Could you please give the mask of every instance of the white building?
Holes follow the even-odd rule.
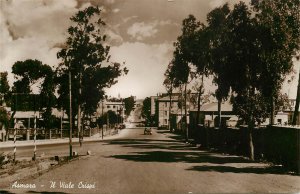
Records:
[[[158,127],[167,127],[169,122],[170,114],[172,114],[178,113],[180,109],[178,105],[178,96],[172,96],[171,101],[169,96],[164,96],[166,97],[162,97],[157,100],[158,104]],[[170,104],[171,106],[171,113],[170,112]]]

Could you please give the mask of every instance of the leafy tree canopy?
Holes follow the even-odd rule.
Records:
[[[0,72],[0,104],[1,106],[4,102],[8,105],[10,105],[10,103],[11,93],[10,88],[7,77],[8,73],[6,72]]]
[[[141,114],[143,118],[145,118],[146,123],[148,123],[152,121],[151,118],[151,98],[147,97],[146,97],[143,102],[142,112]]]
[[[68,101],[69,89],[68,73],[71,72],[73,115],[77,114],[77,105],[82,106],[84,113],[90,115],[96,111],[98,102],[103,99],[104,93],[104,89],[111,86],[117,82],[116,78],[123,74],[127,74],[128,70],[126,68],[122,68],[120,63],[109,63],[110,56],[109,53],[110,47],[104,43],[107,35],[103,34],[105,23],[100,17],[101,11],[99,7],[90,6],[90,7],[80,11],[70,18],[73,23],[73,25],[68,28],[68,33],[69,35],[65,44],[65,48],[63,48],[57,53],[57,57],[62,60],[62,61],[57,70],[59,87],[58,91],[60,104],[65,110],[69,110],[69,105]]]
[[[129,116],[132,110],[134,110],[135,101],[133,96],[129,96],[131,97],[128,97],[124,99],[125,109],[125,115]]]

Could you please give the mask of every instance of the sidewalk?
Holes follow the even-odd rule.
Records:
[[[83,142],[91,142],[96,141],[107,140],[111,139],[118,138],[120,134],[120,130],[118,128],[118,133],[116,134],[107,133],[106,135],[105,132],[102,140],[102,134],[101,132],[93,135],[94,136],[88,137],[84,137]],[[0,151],[1,149],[2,148],[13,148],[16,144],[16,147],[20,147],[33,146],[34,144],[34,140],[25,140],[23,141],[16,141],[16,143],[15,145],[13,141],[0,142]],[[50,139],[40,140],[36,140],[36,145],[44,145],[57,144],[61,144],[68,143],[70,138],[66,137],[62,139]],[[79,142],[79,138],[72,138],[72,141],[75,142]]]

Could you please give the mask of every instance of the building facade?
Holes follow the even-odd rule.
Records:
[[[171,100],[169,95],[165,93],[157,96],[151,96],[151,114],[153,117],[156,113],[157,115],[157,126],[161,128],[166,128],[169,126],[170,122],[169,123],[170,115],[172,118],[172,115],[176,115],[176,121],[177,123],[181,122],[181,119],[184,118],[185,114],[185,109],[184,98],[183,98],[181,93],[174,93],[173,92]],[[187,105],[187,123],[189,123],[189,110],[195,108],[195,104],[194,103],[193,104],[191,98],[195,98],[196,94],[192,93],[193,94],[188,94],[186,107]],[[171,107],[171,113],[170,110],[170,105]]]
[[[121,101],[102,100],[104,101],[99,102],[99,103],[97,110],[97,114],[96,112],[97,117],[101,117],[101,116],[109,111],[112,111],[116,113],[116,115],[119,115],[124,118],[125,114],[125,106],[124,102],[120,100]]]
[[[178,113],[180,108],[179,109],[178,102],[178,96],[172,96],[171,101],[169,96],[164,96],[166,97],[162,97],[157,100],[158,104],[158,127],[168,127],[169,123],[170,114]],[[170,110],[170,105],[171,107],[171,113]]]

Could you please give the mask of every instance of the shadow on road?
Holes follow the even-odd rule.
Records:
[[[109,156],[114,158],[128,160],[138,162],[169,162],[167,163],[173,162],[178,163],[176,162],[193,163],[209,163],[216,164],[237,163],[251,163],[251,161],[239,157],[223,156],[225,157],[219,156],[217,156],[210,153],[204,152],[193,152],[185,151],[187,152],[181,151],[182,152],[170,151],[152,151],[148,152],[135,152],[125,155],[115,155]]]
[[[278,166],[260,167],[246,167],[240,168],[229,166],[210,166],[204,165],[202,166],[195,166],[191,168],[187,169],[188,170],[199,171],[203,172],[204,171],[211,171],[225,173],[227,172],[232,173],[246,173],[265,174],[287,174],[287,173],[282,167]]]
[[[0,190],[0,193],[3,194],[14,194],[12,192],[4,190]]]
[[[176,140],[166,140],[146,139],[122,139],[120,140],[114,140],[106,143],[110,144],[117,145],[115,144],[120,145],[124,147],[130,147],[144,149],[159,149],[178,150],[199,150],[199,149],[195,147],[188,144],[181,143]]]
[[[167,135],[168,138],[170,138],[180,141],[185,141],[185,139],[186,138],[182,137],[182,135],[174,133],[170,133],[170,131],[168,130],[157,130],[156,132],[160,134],[164,134]]]
[[[59,194],[67,194],[64,192],[50,192],[44,191],[40,192],[34,191],[29,191],[26,193],[35,193],[48,194],[52,193]]]
[[[280,166],[270,166],[266,164],[257,164],[257,163],[242,157],[236,156],[224,155],[201,150],[198,148],[189,144],[186,144],[174,139],[168,139],[164,140],[158,139],[121,139],[108,142],[107,141],[108,145],[119,145],[123,147],[131,148],[135,149],[143,149],[142,151],[136,152],[131,152],[127,154],[117,155],[112,155],[107,158],[113,158],[136,162],[143,162],[182,163],[186,163],[199,164],[198,166],[194,166],[185,170],[200,171],[213,171],[225,173],[225,172],[238,173],[245,173],[268,174],[287,174]]]

